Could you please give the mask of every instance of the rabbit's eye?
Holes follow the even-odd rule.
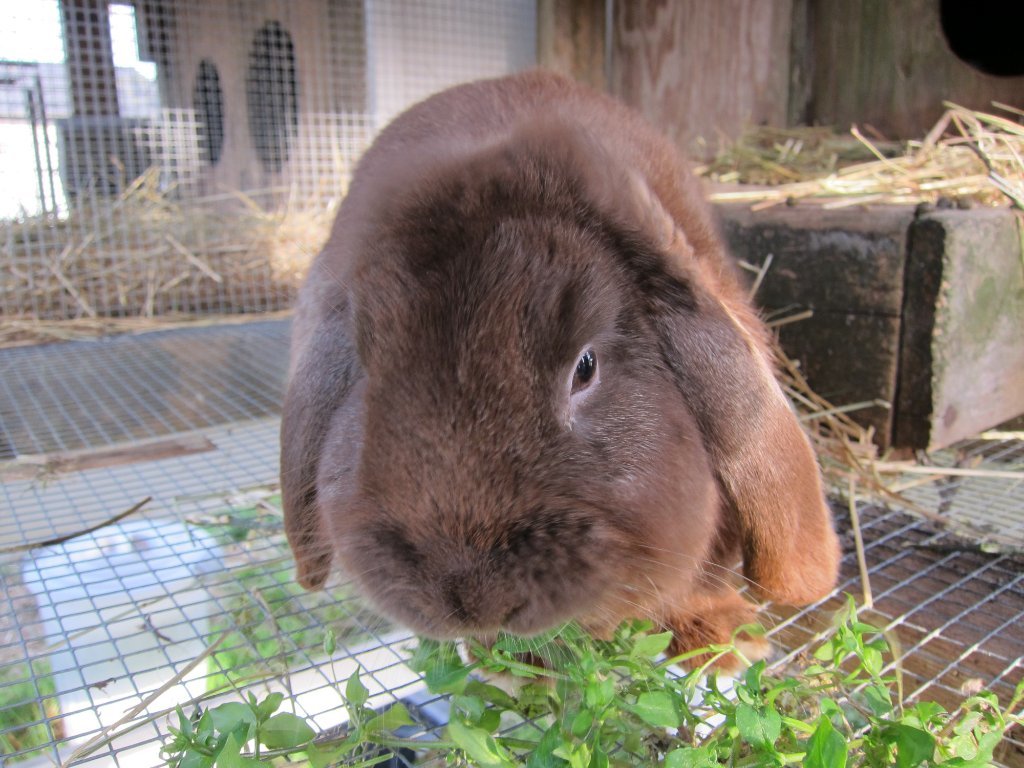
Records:
[[[588,349],[582,354],[577,363],[572,385],[572,391],[575,392],[587,387],[593,379],[597,369],[597,359],[594,351]]]

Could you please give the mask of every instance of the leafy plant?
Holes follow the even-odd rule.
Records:
[[[220,768],[246,768],[265,765],[274,757],[292,752],[312,742],[316,733],[302,718],[290,713],[277,711],[283,700],[283,694],[273,692],[260,702],[250,692],[245,702],[228,702],[204,711],[198,710],[188,718],[180,708],[176,708],[178,726],[169,728],[172,739],[162,748],[172,768],[209,768],[215,764]],[[242,750],[250,741],[253,745],[253,755],[241,755]]]
[[[343,587],[316,593],[307,592],[294,582],[292,561],[281,549],[281,556],[260,564],[238,570],[229,581],[230,593],[222,595],[221,604],[226,610],[211,617],[208,638],[227,636],[210,660],[210,673],[206,678],[207,690],[211,692],[239,686],[254,676],[284,673],[297,660],[297,651],[313,649],[319,645],[324,625],[349,640],[366,634],[352,614],[354,606],[349,590]],[[280,495],[268,495],[266,490],[252,489],[249,495],[258,499],[254,506],[232,507],[206,518],[189,521],[194,525],[207,529],[228,552],[245,550],[252,539],[265,551],[267,534],[283,530]]]
[[[834,632],[814,653],[814,662],[796,676],[778,676],[758,661],[729,684],[715,673],[715,662],[740,651],[728,644],[670,659],[660,658],[670,643],[670,633],[652,633],[649,623],[624,623],[610,641],[597,641],[571,625],[539,638],[525,639],[502,635],[490,646],[469,642],[467,662],[454,644],[421,640],[410,662],[433,692],[450,697],[450,718],[443,738],[402,739],[394,731],[413,722],[403,704],[380,714],[367,708],[368,693],[356,673],[345,686],[350,729],[335,740],[314,740],[312,729],[300,729],[297,717],[289,738],[267,742],[260,707],[278,707],[282,700],[275,694],[263,702],[223,705],[187,721],[179,711],[179,725],[166,752],[171,768],[204,768],[213,764],[254,768],[286,754],[303,757],[315,768],[346,760],[363,767],[389,759],[380,749],[407,747],[445,755],[450,764],[497,768],[601,768],[632,765],[690,768],[804,765],[813,768],[946,766],[950,768],[978,768],[989,765],[1006,729],[1024,718],[1016,709],[1024,698],[1024,682],[1004,710],[991,692],[971,696],[950,712],[934,702],[902,703],[896,672],[886,672],[887,643],[879,630],[859,620],[851,598]],[[497,675],[515,681],[512,693],[485,680]],[[690,673],[680,674],[675,663],[701,663]]]
[[[353,639],[365,634],[352,615],[352,600],[347,590],[339,588],[320,593],[308,593],[295,583],[291,569],[285,566],[257,566],[239,571],[232,584],[233,590],[240,586],[240,590],[222,600],[227,612],[210,618],[209,638],[218,637],[228,631],[228,636],[210,660],[210,674],[206,677],[207,690],[213,691],[240,684],[255,673],[283,673],[288,665],[295,662],[297,651],[319,647],[325,625],[341,636]]]
[[[0,755],[11,756],[11,762],[39,756],[36,748],[46,747],[55,740],[61,740],[64,735],[60,730],[58,701],[50,664],[44,660],[34,660],[30,664],[16,664],[0,668]],[[54,721],[52,727],[48,721]]]

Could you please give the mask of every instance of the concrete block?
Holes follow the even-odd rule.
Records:
[[[896,394],[907,231],[913,220],[913,210],[905,207],[878,208],[867,215],[860,209],[823,210],[819,207],[777,207],[754,213],[746,205],[717,207],[722,229],[733,257],[759,266],[770,253],[773,262],[755,298],[761,307],[772,313],[812,309],[813,317],[780,328],[780,340],[785,351],[798,363],[818,393],[839,405],[876,400],[894,403]],[[873,406],[855,414],[861,422],[874,427],[880,443],[890,443],[892,423],[890,409]]]
[[[810,308],[814,317],[780,328],[782,348],[800,363],[814,389],[837,405],[874,400],[890,403],[892,408],[873,407],[851,414],[862,423],[875,427],[879,445],[921,449],[939,449],[1024,413],[1024,218],[1009,209],[936,210],[919,212],[911,206],[827,210],[807,205],[753,212],[746,206],[720,206],[716,209],[724,236],[734,257],[759,266],[770,253],[774,261],[755,299],[770,314]]]
[[[922,216],[911,226],[907,267],[907,286],[903,316],[902,353],[894,436],[896,445],[932,449],[945,446],[1024,413],[1024,218],[1007,209],[939,210]]]

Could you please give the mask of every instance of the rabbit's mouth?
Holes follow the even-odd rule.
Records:
[[[525,597],[517,594],[518,590],[511,586],[490,588],[461,581],[440,587],[420,585],[416,588],[395,592],[381,600],[375,595],[371,595],[384,611],[419,633],[439,639],[453,639],[471,636],[479,637],[504,632],[522,636],[533,636],[579,617],[581,608],[590,606],[590,587],[579,583],[574,590],[563,584],[572,594],[568,597],[544,595],[537,597]]]
[[[539,558],[522,561],[502,557],[468,558],[449,552],[441,556],[427,554],[420,548],[404,544],[401,537],[390,535],[383,543],[377,535],[373,546],[345,547],[343,559],[350,574],[363,574],[356,579],[359,589],[383,614],[419,633],[437,639],[452,639],[493,634],[502,631],[524,636],[535,635],[576,619],[591,610],[610,588],[608,573],[584,562],[553,562]]]

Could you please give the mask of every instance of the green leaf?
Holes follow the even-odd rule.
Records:
[[[205,755],[199,752],[189,750],[184,753],[182,758],[178,764],[177,768],[212,768],[214,760],[212,756]]]
[[[417,645],[407,665],[414,671],[419,673],[423,673],[435,662],[436,658],[442,655],[442,643],[432,639],[419,636]],[[451,653],[457,653],[452,646]]]
[[[476,696],[493,705],[505,710],[512,710],[516,708],[516,703],[515,699],[503,690],[493,685],[483,682],[479,680],[471,679],[467,683],[462,693],[467,696]]]
[[[275,692],[268,695],[261,703],[253,704],[257,714],[258,721],[261,723],[269,718],[280,706],[284,699],[284,695],[279,692]],[[250,696],[250,702],[255,702],[255,696]]]
[[[713,768],[718,765],[710,746],[698,747],[684,747],[673,750],[666,755],[664,763],[664,768]]]
[[[551,725],[531,751],[526,763],[526,768],[561,768],[566,765],[565,761],[555,756],[553,752],[562,742],[562,736],[558,722]]]
[[[456,695],[451,697],[451,703],[459,709],[464,714],[467,721],[474,724],[482,715],[485,709],[486,705],[483,699],[477,696],[461,695]]]
[[[826,717],[821,717],[814,733],[809,740],[803,764],[806,768],[845,768],[848,756],[848,747],[845,739],[834,728],[830,720]]]
[[[670,631],[667,632],[639,637],[635,642],[630,651],[630,658],[652,658],[664,652],[670,644],[673,638],[673,633]]]
[[[336,636],[334,630],[331,628],[327,628],[324,637],[323,646],[325,654],[329,657],[333,656],[336,649]]]
[[[639,754],[643,748],[643,737],[639,730],[632,728],[627,728],[622,736],[622,743],[623,749],[626,753]]]
[[[192,725],[190,720],[184,713],[180,705],[175,705],[175,711],[178,717],[179,723],[179,730],[182,735],[189,737],[192,735],[193,731]]]
[[[896,768],[913,768],[932,758],[935,750],[935,740],[932,735],[920,729],[900,723],[895,723],[886,728],[884,735],[890,742],[895,744],[897,752],[896,757]]]
[[[607,754],[601,746],[596,744],[588,768],[609,768],[609,759]]]
[[[813,657],[819,661],[831,661],[834,657],[835,652],[831,642],[827,642],[816,649],[813,654]]]
[[[415,724],[410,715],[405,705],[401,702],[397,702],[383,713],[372,718],[365,726],[366,731],[371,734],[387,732],[391,732],[400,727]]]
[[[851,623],[851,627],[854,632],[859,635],[880,635],[881,631],[878,627],[861,621],[855,621]],[[874,644],[881,640],[881,647],[883,648],[887,647],[884,638],[880,636],[871,642]]]
[[[472,669],[465,665],[457,657],[453,659],[447,659],[427,669],[424,675],[425,681],[430,691],[436,694],[448,693],[461,694],[466,686],[466,679]]]
[[[543,641],[543,638],[528,638],[502,632],[492,645],[492,649],[506,652],[512,655],[520,655],[534,652]]]
[[[781,716],[773,709],[762,710],[747,704],[741,703],[736,706],[736,724],[743,739],[753,747],[763,750],[772,750],[781,732]]]
[[[639,696],[635,705],[631,706],[630,710],[642,720],[650,725],[657,727],[679,727],[679,718],[672,698],[667,692],[661,691],[645,692]]]
[[[195,724],[195,728],[198,736],[206,738],[213,737],[215,728],[208,709],[202,712],[201,716]]]
[[[287,712],[282,712],[274,715],[259,727],[259,739],[262,744],[273,749],[298,747],[309,743],[316,735],[313,729],[302,718]]]
[[[591,760],[591,753],[589,747],[585,744],[575,744],[563,743],[553,751],[553,755],[560,757],[566,760],[572,768],[588,768]]]
[[[259,768],[262,764],[260,761],[250,757],[244,757],[240,755],[241,750],[244,745],[244,741],[240,741],[233,732],[229,735],[219,751],[216,761],[217,768]],[[240,703],[239,706],[246,706]]]
[[[353,746],[345,744],[339,745],[334,744],[330,745],[320,745],[312,744],[306,750],[306,755],[311,767],[312,768],[328,768],[337,764]]]
[[[992,731],[983,734],[978,737],[978,750],[977,757],[983,760],[987,763],[993,760],[994,749],[1002,743],[1004,735],[1002,731]]]
[[[513,765],[503,750],[489,733],[481,729],[466,725],[456,718],[450,721],[448,727],[449,736],[456,745],[465,752],[467,756],[485,768],[512,768]]]
[[[610,675],[605,678],[588,682],[584,691],[584,699],[587,706],[593,709],[602,709],[612,702],[615,694],[615,681]]]
[[[800,681],[794,678],[786,678],[773,685],[764,695],[765,700],[768,704],[772,704],[782,694],[788,691],[794,691],[800,688]]]
[[[913,711],[921,723],[931,723],[937,725],[941,725],[942,721],[942,717],[946,712],[945,708],[936,702],[926,701],[916,703],[913,707]]]
[[[992,764],[994,750],[1003,741],[1003,734],[1001,730],[988,732],[978,736],[976,743],[971,736],[965,734],[951,741],[949,745],[956,756],[940,764],[945,767],[956,768],[987,768]]]
[[[881,673],[884,661],[882,653],[878,650],[874,648],[866,646],[862,652],[861,657],[864,668],[872,677],[878,677]]]
[[[759,706],[760,702],[760,696],[759,692],[752,692],[746,684],[744,683],[735,686],[735,695],[739,701],[752,706]]]
[[[824,696],[819,703],[819,707],[822,714],[831,717],[835,715],[842,716],[842,710],[838,704],[832,699]]]
[[[749,691],[760,694],[762,687],[762,676],[766,668],[766,663],[763,659],[748,667],[744,675],[744,682]]]
[[[361,682],[358,669],[356,669],[349,678],[346,685],[345,697],[348,703],[355,707],[360,708],[365,704],[369,696],[369,691]]]
[[[578,738],[584,738],[590,730],[594,722],[594,715],[592,711],[588,709],[583,709],[577,713],[570,727],[570,732]]]
[[[870,709],[874,715],[881,717],[890,714],[893,710],[890,691],[885,686],[877,685],[866,686],[864,692],[864,696]]]
[[[486,709],[479,718],[476,724],[478,727],[492,734],[497,731],[501,724],[501,713],[494,709]]]
[[[256,724],[256,714],[249,705],[239,702],[228,702],[208,710],[209,716],[216,731],[222,734],[235,732],[240,726],[245,725],[247,738],[251,736]]]

